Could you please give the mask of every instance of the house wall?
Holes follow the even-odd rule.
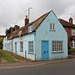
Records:
[[[67,33],[63,27],[60,23],[57,18],[54,14],[55,13],[51,12],[42,23],[36,31],[36,39],[35,37],[36,41],[36,60],[41,60],[41,55],[42,57],[41,52],[41,41],[44,40],[48,40],[49,42],[49,60],[63,58],[67,58],[68,56],[67,42]],[[61,52],[52,52],[52,41],[63,41],[63,51]],[[50,30],[50,24],[55,24],[55,30],[53,31]]]
[[[4,37],[3,42],[3,49],[9,51],[9,40],[7,40],[7,37]]]
[[[7,37],[4,38],[3,43],[3,49],[11,52],[16,53],[15,48],[15,43],[17,43],[17,54],[21,56],[25,57],[29,59],[35,60],[35,58],[34,53],[29,53],[29,49],[28,46],[29,48],[28,43],[29,41],[33,41],[34,43],[34,33],[35,32],[24,35],[21,37],[17,37],[10,40],[7,40]],[[23,41],[23,52],[20,51],[20,42]],[[13,49],[12,51],[11,44],[13,41]],[[6,47],[5,45],[6,43]],[[9,44],[9,45],[8,46],[8,44]]]
[[[13,39],[13,53],[16,53],[15,48],[15,43],[17,43],[17,54],[21,56],[24,56],[24,53],[20,51],[20,41],[19,37],[17,37]]]
[[[28,58],[29,59],[35,60],[35,56],[34,53],[29,53],[29,46],[28,42],[31,41],[35,42],[34,41],[34,32],[32,33],[27,34],[22,37],[23,41],[23,45],[24,49],[23,47],[24,53],[24,57]],[[35,47],[35,44],[34,45]],[[35,52],[35,49],[34,50]]]

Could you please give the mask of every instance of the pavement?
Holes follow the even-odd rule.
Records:
[[[0,69],[12,68],[16,68],[27,67],[32,67],[44,65],[49,64],[54,64],[58,63],[71,62],[75,62],[75,56],[72,56],[70,54],[68,59],[64,59],[54,60],[46,61],[42,61],[30,62],[24,62],[18,63],[20,62],[14,63],[6,63],[0,64]]]

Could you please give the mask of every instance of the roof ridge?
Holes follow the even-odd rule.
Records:
[[[70,24],[75,25],[75,24],[73,24],[63,19],[59,18],[59,20],[62,20]]]
[[[39,17],[35,20],[28,24],[26,25],[28,26],[38,20],[45,15],[51,12],[52,10],[48,12]]]

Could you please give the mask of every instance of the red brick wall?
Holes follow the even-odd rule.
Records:
[[[72,35],[72,29],[75,29],[75,28],[64,27],[68,34],[68,41],[70,44],[70,38]]]

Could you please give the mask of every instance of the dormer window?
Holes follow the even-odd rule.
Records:
[[[21,36],[22,30],[19,31],[19,36]]]
[[[50,24],[50,30],[54,30],[55,29],[54,25],[55,26],[54,24]]]
[[[32,32],[33,28],[33,25],[29,25],[31,26],[28,26],[28,32]]]

